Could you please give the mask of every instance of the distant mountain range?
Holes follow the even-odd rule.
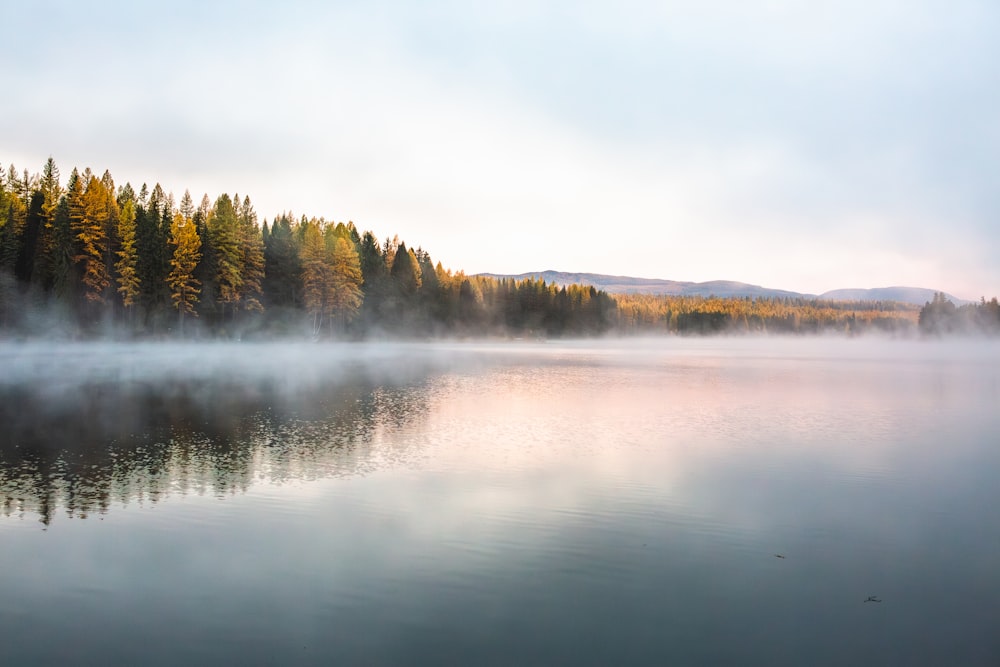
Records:
[[[579,284],[590,285],[612,294],[645,294],[686,296],[815,298],[829,300],[874,301],[892,301],[922,305],[930,301],[938,290],[902,286],[866,289],[841,289],[829,291],[819,295],[767,288],[761,286],[732,281],[689,282],[587,273],[576,273],[547,270],[513,275],[485,273],[479,275],[500,279],[507,278],[522,280],[527,278],[542,279],[547,283],[561,285]],[[968,302],[945,293],[946,298],[959,305]]]

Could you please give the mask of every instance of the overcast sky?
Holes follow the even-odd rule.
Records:
[[[0,113],[0,164],[38,172],[51,154],[66,178],[73,166],[111,172],[117,183],[158,183],[173,193],[249,195],[261,219],[286,211],[354,223],[382,238],[396,234],[456,271],[511,273],[548,269],[697,281],[727,279],[811,293],[838,288],[906,285],[942,289],[962,298],[1000,295],[1000,3],[993,1],[858,0],[635,2],[377,2],[52,2],[3,2],[4,90]]]

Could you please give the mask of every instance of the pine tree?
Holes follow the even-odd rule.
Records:
[[[234,314],[242,293],[243,279],[241,271],[243,260],[239,222],[232,200],[226,193],[217,199],[208,221],[208,230],[214,252],[215,270],[215,283],[217,291],[217,299],[223,311],[224,316],[227,305]]]
[[[74,290],[74,281],[73,264],[74,250],[73,235],[70,222],[70,209],[68,196],[64,195],[60,198],[54,213],[52,235],[52,243],[48,268],[50,288],[58,299],[68,299]]]
[[[317,224],[308,221],[303,227],[302,263],[303,300],[306,311],[312,320],[312,336],[319,336],[328,310],[329,296],[333,285],[332,270],[327,260],[326,247],[323,236]]]
[[[146,195],[148,208],[140,204],[136,208],[136,270],[139,287],[139,297],[138,301],[142,308],[145,322],[155,326],[158,316],[165,308],[169,295],[166,280],[169,270],[168,240],[169,236],[169,222],[161,212],[161,208]]]
[[[71,219],[76,242],[77,253],[73,260],[81,267],[85,299],[91,303],[105,303],[104,293],[110,282],[105,262],[105,251],[107,240],[106,227],[108,216],[106,202],[108,195],[100,181],[92,174],[81,197],[79,214]]]
[[[0,231],[0,269],[13,274],[20,251],[20,236],[15,217],[15,206],[14,202],[8,202],[4,223]]]
[[[124,305],[130,313],[140,294],[140,283],[137,268],[138,259],[137,254],[136,223],[135,207],[131,200],[126,200],[121,210],[118,226],[118,233],[121,242],[121,246],[117,253],[118,257],[115,267],[117,275],[118,291],[121,295]]]
[[[274,221],[265,244],[265,264],[266,270],[262,284],[266,305],[270,308],[290,308],[299,306],[301,298],[300,293],[302,267],[299,252],[299,244],[288,215],[283,215]]]
[[[54,260],[53,253],[54,222],[55,212],[62,194],[59,171],[51,155],[43,168],[43,173],[39,188],[44,198],[42,206],[42,227],[39,240],[38,257],[35,268],[36,274],[35,280],[43,284],[46,288],[50,286],[52,270],[52,265]]]
[[[330,309],[332,314],[341,320],[342,325],[346,325],[357,313],[364,298],[361,290],[362,276],[358,254],[353,244],[348,238],[337,238],[332,255],[332,288],[330,296]]]
[[[390,274],[397,289],[404,298],[408,298],[414,295],[421,284],[420,268],[413,252],[407,249],[405,243],[400,243],[396,250],[392,264]]]
[[[15,268],[15,275],[23,284],[29,284],[35,276],[35,268],[42,242],[44,194],[37,190],[32,193],[26,215],[24,228],[22,232],[20,246]]]
[[[60,183],[60,173],[51,155],[45,164],[40,185],[40,189],[45,198],[43,211],[47,221],[51,221],[54,217],[55,209],[62,194],[62,189]]]
[[[181,200],[179,211],[184,218],[189,220],[193,218],[195,210],[192,198],[188,189],[186,189]]]
[[[262,283],[265,268],[264,247],[261,231],[257,224],[257,217],[251,204],[249,197],[245,197],[239,208],[239,226],[241,257],[240,265],[242,281],[242,287],[240,293],[240,301],[244,310],[251,311],[262,311]]]
[[[179,314],[181,331],[183,332],[186,315],[197,315],[194,308],[200,292],[199,283],[194,274],[195,269],[200,259],[201,242],[193,220],[187,219],[179,212],[173,215],[170,243],[173,248],[173,254],[170,264],[171,269],[167,279],[171,292],[172,303]]]
[[[118,236],[118,221],[120,213],[115,195],[115,186],[109,170],[105,170],[100,181],[104,191],[104,205],[106,209],[105,224],[106,243],[103,249],[104,255],[105,269],[110,281],[114,279],[115,273],[115,262],[116,252],[120,246],[120,240]],[[109,289],[106,293],[108,297],[115,295],[115,290]]]

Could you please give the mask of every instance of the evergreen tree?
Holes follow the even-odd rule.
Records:
[[[158,186],[154,190],[155,196],[146,195],[147,207],[140,205],[136,207],[136,236],[137,258],[136,269],[139,286],[139,302],[142,306],[143,320],[147,326],[157,330],[169,302],[169,289],[166,282],[169,271],[169,225],[171,221],[163,210],[162,191]]]
[[[118,236],[118,220],[120,213],[116,199],[114,182],[109,171],[105,170],[100,181],[103,188],[103,199],[106,210],[105,217],[105,229],[106,241],[103,249],[104,253],[105,270],[109,278],[109,288],[106,292],[106,298],[114,297],[116,291],[110,288],[110,283],[115,277],[115,263],[116,253],[120,246],[120,240]]]
[[[0,268],[13,276],[18,257],[20,253],[20,235],[17,227],[15,215],[15,204],[12,202],[8,202],[4,224],[0,232]]]
[[[80,198],[79,211],[71,217],[72,229],[75,237],[77,253],[73,260],[80,266],[85,299],[90,303],[105,303],[104,293],[110,282],[105,262],[105,250],[107,242],[106,228],[108,213],[106,203],[107,195],[101,182],[92,174]]]
[[[217,291],[217,299],[224,317],[227,305],[234,315],[240,300],[243,284],[241,269],[243,258],[239,221],[230,195],[224,194],[217,199],[208,221],[208,231],[214,253],[215,271],[214,281]]]
[[[207,222],[211,216],[212,205],[208,195],[204,194],[199,205],[193,215],[193,220],[201,241],[202,256],[195,270],[195,276],[201,286],[201,292],[198,311],[203,318],[213,322],[218,304],[216,283],[217,267],[215,250],[212,244]]]
[[[118,291],[121,295],[124,306],[130,313],[140,294],[140,285],[138,269],[136,218],[134,202],[126,198],[119,217],[118,232],[121,242],[121,246],[117,253],[118,257],[115,267],[117,275]]]
[[[182,197],[179,211],[185,220],[192,220],[195,212],[195,208],[189,190],[186,189]]]
[[[332,269],[327,260],[326,244],[319,228],[315,223],[307,222],[303,228],[302,258],[303,301],[307,314],[312,320],[311,330],[314,337],[319,335],[322,329],[325,317],[329,311],[330,295],[333,289]]]
[[[298,243],[288,216],[284,214],[275,220],[267,237],[264,250],[266,271],[262,283],[264,298],[268,308],[292,308],[300,306],[300,291],[302,267],[299,255]]]
[[[396,250],[392,264],[390,275],[399,294],[408,298],[414,295],[421,284],[421,278],[419,265],[412,251],[408,250],[405,243],[400,243]]]
[[[197,315],[194,308],[200,292],[199,285],[194,273],[200,258],[201,241],[193,221],[186,218],[179,212],[173,215],[170,243],[173,248],[173,255],[170,261],[170,272],[167,279],[171,292],[172,303],[179,313],[181,333],[183,334],[185,315]]]
[[[260,229],[257,224],[257,217],[251,204],[249,197],[245,197],[239,208],[239,225],[241,256],[240,270],[242,281],[242,286],[240,292],[240,299],[243,309],[249,311],[262,311],[262,281],[264,276],[265,264],[263,238]]]
[[[51,221],[54,217],[55,209],[62,194],[62,189],[60,183],[60,173],[51,155],[45,164],[40,185],[40,189],[44,197],[44,215],[47,221]]]
[[[51,155],[46,162],[39,185],[39,189],[44,198],[42,206],[42,223],[38,251],[38,260],[35,266],[36,275],[34,281],[48,287],[51,281],[53,259],[54,225],[55,212],[62,194],[62,188],[60,184],[60,173]]]
[[[40,248],[43,225],[43,214],[44,196],[42,192],[36,190],[31,197],[26,216],[26,221],[21,237],[15,269],[15,275],[20,282],[27,284],[31,282]]]
[[[49,265],[49,287],[58,299],[69,299],[75,288],[74,281],[73,264],[74,252],[73,235],[70,222],[70,207],[68,197],[64,195],[60,198],[54,213]]]
[[[332,255],[332,292],[330,296],[330,309],[332,314],[340,320],[342,325],[346,325],[357,313],[361,305],[363,298],[361,287],[362,276],[358,254],[350,238],[337,238]]]

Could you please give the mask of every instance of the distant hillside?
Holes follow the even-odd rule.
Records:
[[[935,293],[940,290],[900,286],[882,288],[860,289],[838,289],[821,294],[819,298],[831,300],[843,300],[894,301],[922,305],[932,301]],[[957,305],[961,305],[969,302],[945,293],[945,297]]]
[[[895,287],[864,289],[844,289],[829,291],[819,296],[731,281],[690,282],[588,273],[576,273],[547,270],[513,275],[485,273],[480,275],[501,279],[505,278],[521,280],[528,278],[541,279],[550,284],[562,285],[579,284],[592,285],[611,294],[644,294],[689,296],[748,297],[764,297],[817,298],[829,300],[893,301],[922,305],[931,301],[936,290],[910,287]],[[947,298],[958,305],[968,302],[947,294]]]
[[[548,283],[560,285],[580,284],[591,285],[612,294],[659,294],[685,296],[752,297],[804,297],[808,298],[814,296],[783,290],[771,289],[734,281],[711,281],[701,283],[607,275],[590,273],[575,273],[548,270],[511,275],[484,273],[480,275],[501,279],[505,278],[521,280],[528,278],[541,279]]]

